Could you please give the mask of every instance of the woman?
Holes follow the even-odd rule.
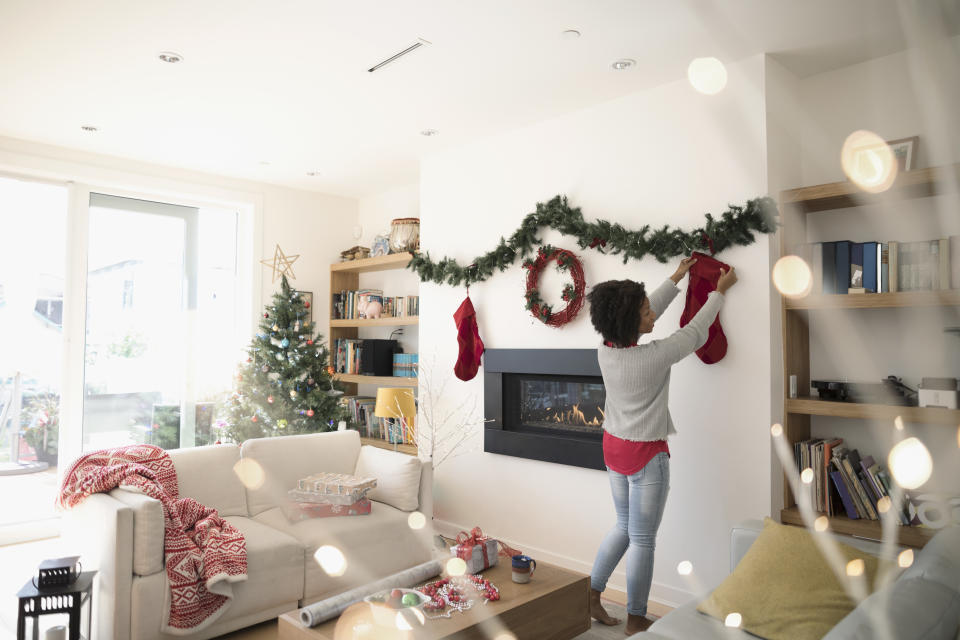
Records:
[[[595,286],[589,296],[591,321],[604,340],[597,353],[606,392],[603,443],[604,459],[608,470],[617,520],[616,525],[601,543],[591,574],[591,616],[603,624],[614,625],[621,622],[604,611],[600,597],[612,572],[628,548],[626,573],[628,597],[626,634],[647,630],[652,621],[645,617],[653,570],[655,542],[669,487],[669,451],[666,438],[675,431],[668,408],[670,370],[672,365],[698,349],[706,342],[709,328],[723,303],[725,292],[738,281],[734,269],[721,273],[717,287],[691,321],[667,338],[637,345],[640,335],[650,333],[656,320],[679,292],[677,285],[697,260],[692,257],[682,260],[676,272],[648,297],[643,284],[628,280],[602,282]]]

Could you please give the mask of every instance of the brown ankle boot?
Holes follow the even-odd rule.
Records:
[[[618,625],[622,620],[610,616],[603,607],[601,600],[601,592],[591,588],[590,593],[590,616],[602,624],[610,626]]]
[[[645,631],[652,625],[653,621],[644,616],[628,614],[627,623],[625,628],[625,632],[628,636],[642,631]]]

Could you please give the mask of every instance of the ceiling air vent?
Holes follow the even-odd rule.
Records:
[[[431,44],[430,42],[418,37],[416,42],[404,49],[369,68],[367,71],[372,73],[423,46]]]

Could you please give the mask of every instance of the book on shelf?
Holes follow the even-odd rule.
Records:
[[[823,243],[818,242],[811,245],[809,266],[811,266],[813,283],[811,291],[814,293],[819,293],[823,291],[824,274],[823,269]]]
[[[846,294],[850,285],[851,263],[851,242],[844,240],[835,242],[835,293],[840,294]]]
[[[395,353],[393,356],[393,376],[398,377],[418,377],[418,354],[414,353]]]
[[[878,277],[878,267],[879,263],[878,242],[862,242],[862,252],[863,268],[862,287],[870,292],[880,292]]]
[[[841,471],[832,471],[830,475],[837,492],[840,496],[844,508],[849,519],[859,519],[859,515],[855,507],[842,476]]]
[[[367,396],[342,396],[338,402],[347,409],[351,428],[359,432],[361,437],[380,439],[392,444],[416,444],[415,439],[414,418],[407,420],[402,419],[394,420],[375,416],[376,397]]]
[[[899,243],[891,240],[888,244],[888,283],[890,292],[896,292],[900,290],[898,278],[899,268]]]
[[[876,511],[875,502],[870,500],[870,496],[863,484],[860,474],[860,457],[857,449],[849,449],[842,461],[843,465],[851,480],[851,483],[858,496],[863,507],[866,515],[871,520],[879,520],[878,515]]]
[[[878,243],[878,270],[879,292],[889,292],[889,242]]]
[[[848,289],[852,288],[861,289],[865,288],[864,279],[864,266],[865,256],[863,243],[850,243],[850,261]]]
[[[837,438],[832,440],[828,440],[824,442],[822,466],[825,499],[821,509],[828,515],[834,515],[836,506],[836,498],[838,494],[830,489],[831,484],[829,480],[832,456],[832,452],[834,448],[843,444],[843,438]]]
[[[822,294],[834,294],[838,293],[837,287],[836,242],[823,242],[821,254],[822,258]]]
[[[383,291],[379,289],[360,289],[358,290],[343,291],[331,295],[331,319],[359,319],[363,317],[359,311],[365,303],[377,302],[381,305],[380,318],[419,316],[419,295],[397,296],[384,296]]]

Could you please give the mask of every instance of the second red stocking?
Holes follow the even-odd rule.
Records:
[[[686,326],[704,304],[709,293],[716,290],[716,286],[722,270],[729,270],[729,266],[705,254],[693,252],[692,256],[698,260],[690,270],[685,307],[681,316],[680,327]],[[720,323],[719,313],[710,327],[707,342],[695,352],[706,365],[716,363],[724,357],[727,349],[727,341]]]
[[[460,380],[468,381],[475,377],[479,367],[484,349],[484,345],[479,335],[475,309],[468,295],[453,316],[457,327],[457,334],[459,353],[455,368],[455,374]]]

